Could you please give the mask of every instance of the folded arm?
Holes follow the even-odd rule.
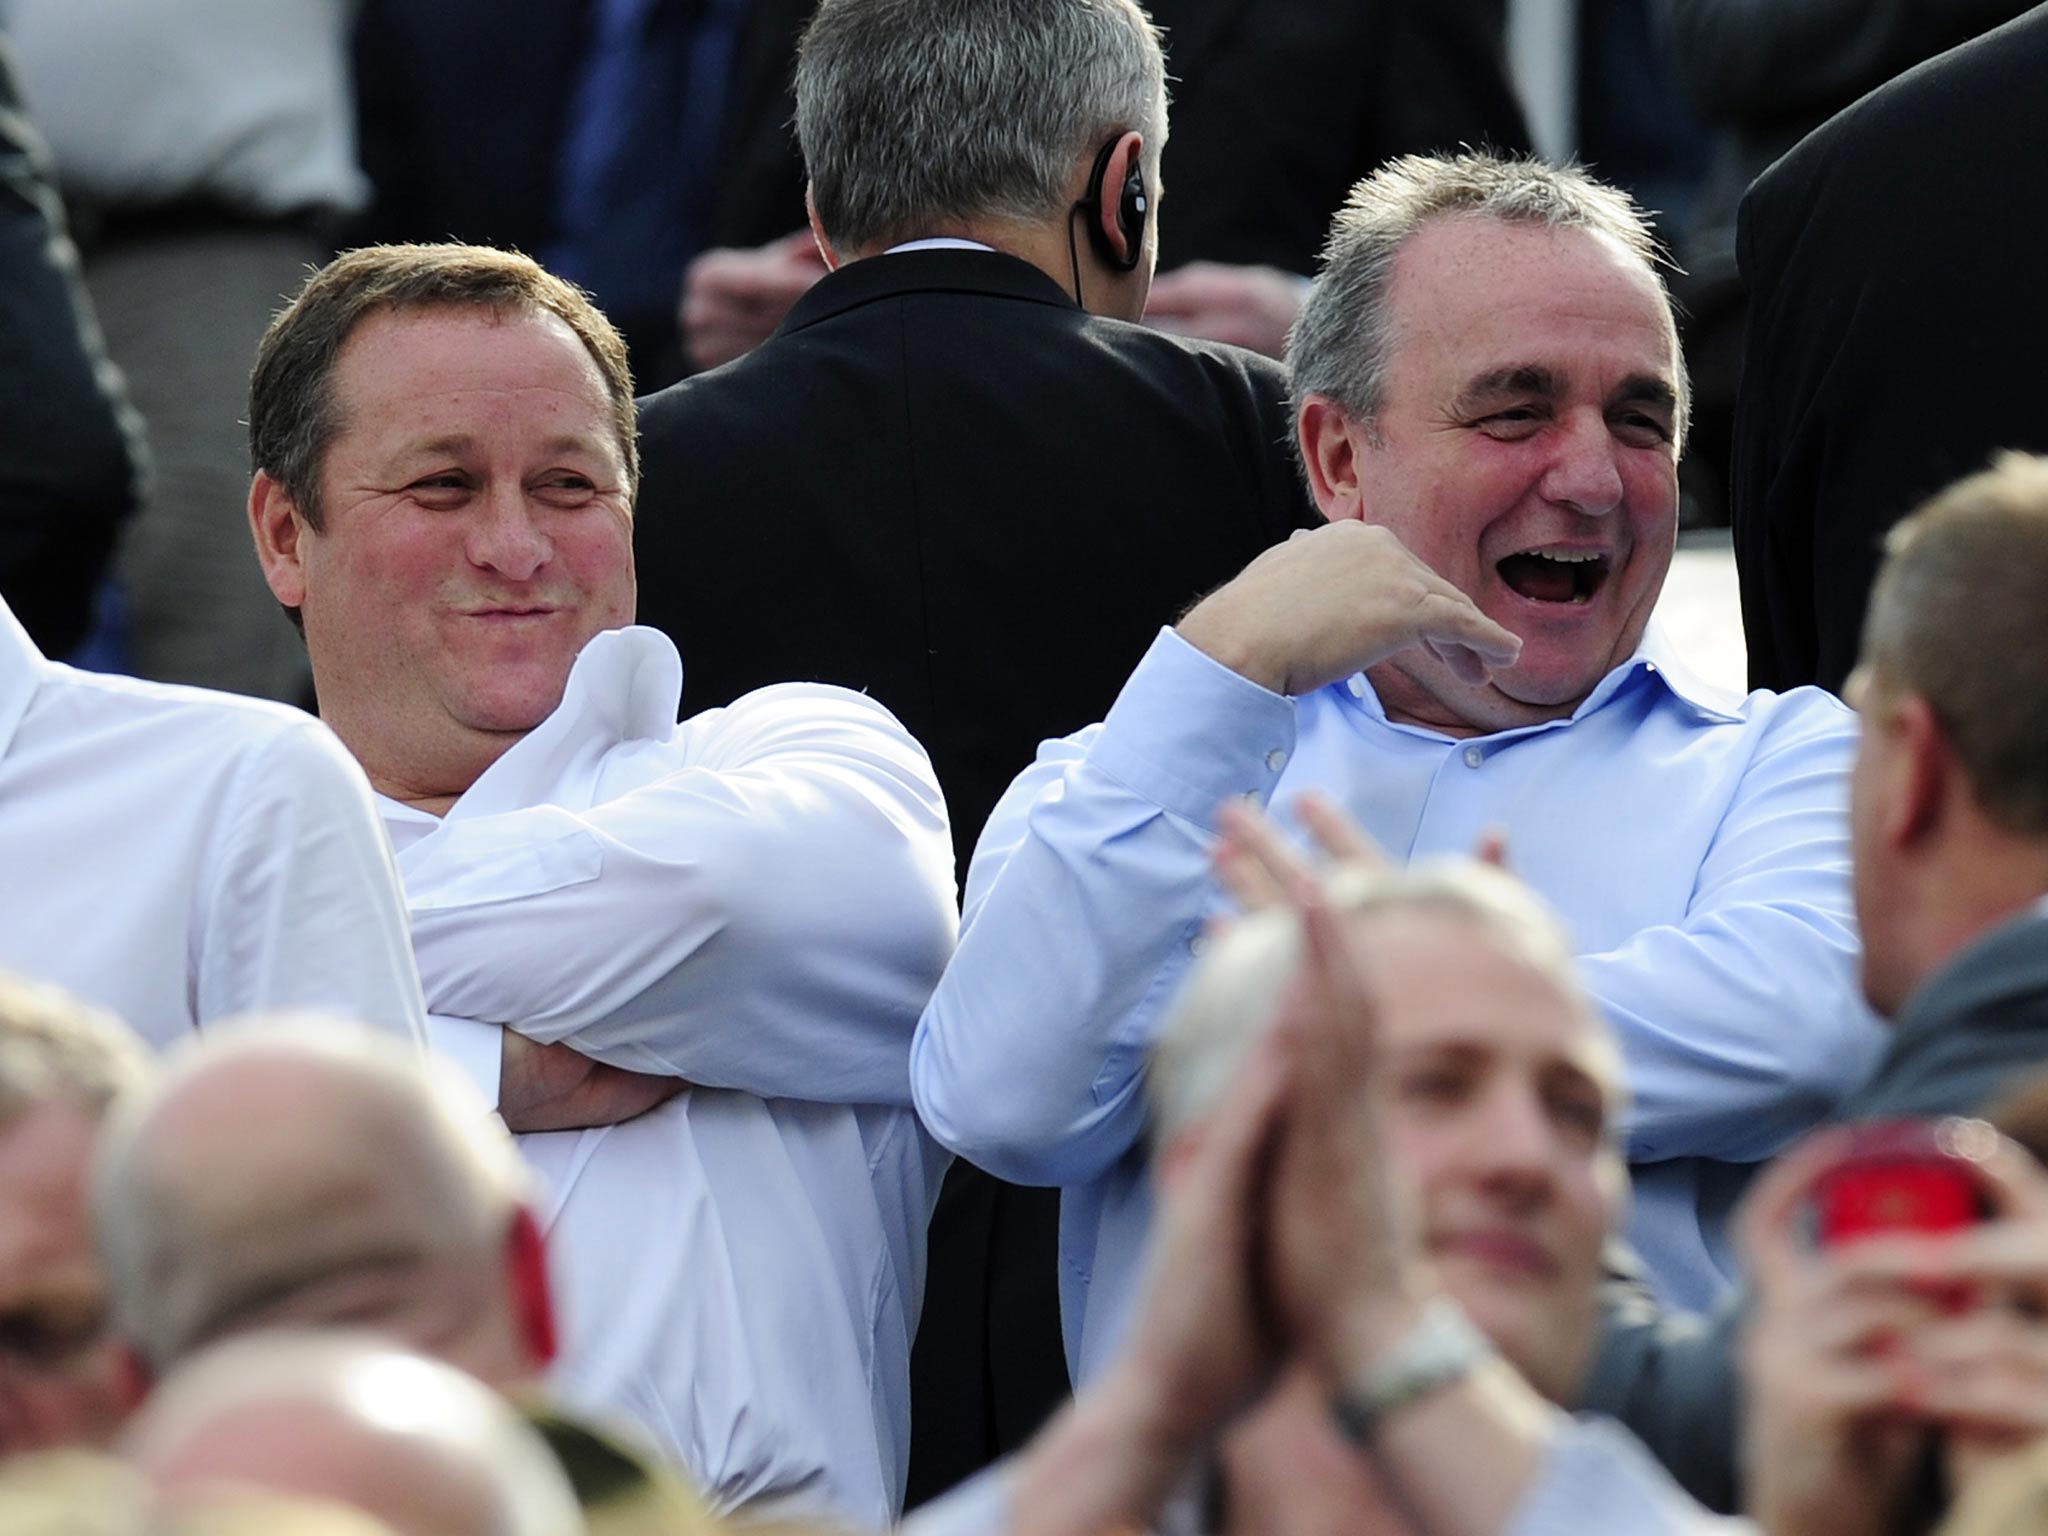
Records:
[[[943,803],[924,752],[880,705],[844,690],[789,685],[765,690],[684,723],[673,742],[628,748],[602,771],[626,775],[629,786],[586,808],[546,804],[448,825],[435,864],[472,873],[437,892],[414,882],[413,934],[435,1012],[504,1023],[541,1044],[564,1043],[609,1067],[759,1094],[837,1102],[905,1103],[908,1036],[954,939],[950,844]]]

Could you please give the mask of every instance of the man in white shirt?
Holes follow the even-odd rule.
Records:
[[[92,674],[46,660],[4,603],[0,605],[0,967],[52,982],[113,1012],[158,1048],[223,1016],[249,1011],[307,1009],[345,1015],[418,1039],[423,1008],[391,857],[372,810],[362,772],[324,727],[298,710],[203,691]]]
[[[908,1349],[921,1293],[924,1227],[943,1160],[909,1110],[908,1038],[951,948],[955,922],[948,822],[926,755],[884,709],[847,690],[783,684],[675,725],[682,667],[665,636],[633,627],[632,509],[637,473],[632,385],[619,335],[582,295],[524,258],[481,248],[421,246],[350,252],[314,277],[267,334],[251,380],[252,524],[272,593],[302,617],[324,716],[367,770],[399,854],[436,1041],[466,1062],[517,1131],[541,1172],[566,1336],[557,1390],[570,1407],[628,1413],[686,1463],[721,1507],[798,1508],[881,1525],[900,1501],[906,1458]]]

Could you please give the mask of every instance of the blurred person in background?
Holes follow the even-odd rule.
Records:
[[[335,220],[361,206],[368,188],[356,163],[346,47],[351,0],[0,0],[0,22],[17,48],[26,97],[49,141],[108,348],[147,426],[154,470],[146,503],[127,531],[116,559],[128,654],[122,671],[301,704],[310,699],[306,657],[247,559],[241,508],[248,470],[241,421],[249,359],[276,305],[327,252]]]
[[[511,1398],[548,1442],[583,1504],[594,1536],[683,1535],[710,1529],[705,1509],[677,1475],[631,1445],[549,1406],[543,1385],[557,1349],[555,1315],[540,1224],[540,1189],[509,1137],[462,1073],[332,1020],[313,1031],[277,1023],[198,1041],[173,1055],[156,1083],[126,1099],[98,1148],[93,1212],[118,1331],[138,1381],[165,1376],[214,1341],[264,1329],[345,1326],[374,1332],[461,1369]]]
[[[0,1458],[57,1447],[106,1446],[132,1403],[109,1313],[106,1283],[91,1238],[87,1188],[91,1148],[111,1100],[146,1081],[152,1066],[144,1046],[121,1023],[50,988],[0,973]]]
[[[2048,628],[2041,623],[2040,593],[2048,587],[2048,461],[2007,454],[1991,469],[1960,481],[1895,529],[1873,594],[1861,665],[1850,687],[1862,718],[1851,803],[1856,908],[1863,939],[1862,984],[1870,1003],[1893,1023],[1875,1074],[1836,1106],[1834,1119],[1984,1114],[2048,1055],[2048,712],[2039,693],[2015,700],[2013,682],[2048,675]],[[1698,1496],[1718,1508],[1736,1507],[1740,1425],[1734,1344],[1742,1313],[1732,1302],[1706,1322],[1626,1302],[1617,1306],[1583,1401],[1630,1424]]]
[[[0,419],[9,423],[0,452],[0,594],[42,653],[67,657],[86,640],[117,529],[142,493],[146,462],[141,423],[129,408],[119,375],[109,364],[82,282],[47,153],[24,108],[12,51],[0,24]]]
[[[376,196],[350,233],[353,241],[464,240],[521,250],[587,290],[627,338],[634,377],[650,391],[686,372],[675,312],[685,264],[710,247],[757,246],[803,226],[802,173],[789,128],[793,50],[814,0],[528,0],[510,16],[499,0],[363,0],[355,38],[362,156]],[[781,243],[785,257],[813,278],[824,270],[806,236]]]
[[[156,1387],[123,1436],[124,1455],[149,1484],[154,1504],[171,1515],[222,1506],[253,1490],[330,1501],[362,1510],[400,1536],[586,1536],[576,1501],[544,1441],[496,1394],[455,1368],[374,1339],[354,1335],[274,1332],[234,1338],[197,1353]]]

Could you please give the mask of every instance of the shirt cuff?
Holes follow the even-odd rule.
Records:
[[[468,1019],[429,1013],[426,1020],[428,1045],[431,1050],[460,1069],[481,1091],[487,1104],[495,1110],[499,1099],[503,1047],[501,1026]]]
[[[1235,797],[1267,802],[1296,746],[1295,702],[1241,676],[1185,641],[1173,629],[1163,629],[1126,683],[1089,750],[1088,763],[1172,814],[1211,831],[1218,806]]]

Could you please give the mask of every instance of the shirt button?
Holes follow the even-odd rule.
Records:
[[[1206,934],[1197,934],[1188,940],[1188,949],[1192,957],[1200,958],[1208,949],[1208,939]]]
[[[1365,697],[1367,686],[1363,678],[1359,676],[1352,676],[1347,685],[1349,691],[1353,697],[1361,700]]]
[[[1485,761],[1485,752],[1478,746],[1474,745],[1466,747],[1462,753],[1464,764],[1470,768],[1479,768]]]
[[[1274,748],[1267,753],[1264,760],[1267,768],[1272,771],[1277,772],[1283,768],[1288,758],[1288,753],[1282,749]]]

